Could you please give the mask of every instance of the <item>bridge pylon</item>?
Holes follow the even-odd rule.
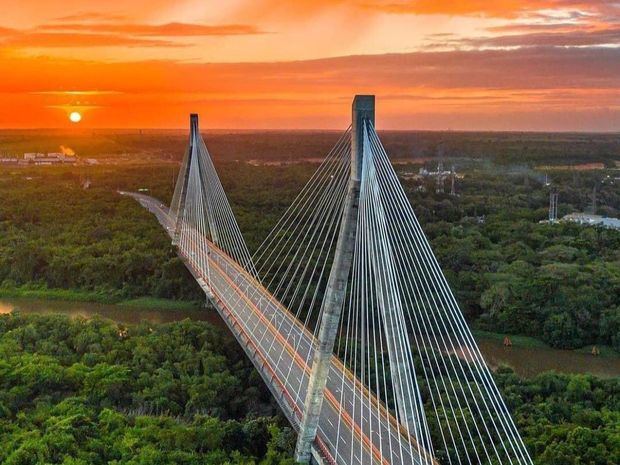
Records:
[[[375,112],[375,95],[355,95],[352,106],[351,155],[351,172],[334,258],[322,304],[322,315],[309,383],[304,405],[304,415],[300,426],[296,450],[296,460],[301,463],[309,463],[311,458],[311,448],[316,436],[324,396],[324,392],[345,297],[348,280],[352,265],[356,234],[364,150],[364,136],[365,126],[368,121],[374,126]]]
[[[250,254],[204,141],[199,135],[197,116],[191,116],[190,139],[170,208],[145,195],[128,193],[154,214],[172,237],[176,233],[177,253],[211,301],[260,374],[292,425],[300,432],[295,457],[301,462],[315,461],[320,465],[364,465],[372,463],[403,465],[438,465],[437,457],[451,463],[533,465],[527,449],[475,341],[386,152],[374,128],[374,96],[357,96],[353,102],[351,125],[259,249],[256,261]],[[264,285],[253,262],[260,260],[262,276],[277,277]],[[334,355],[335,338],[343,343]],[[281,267],[291,256],[292,260],[282,274]],[[307,309],[305,321],[299,316]]]
[[[198,144],[199,134],[199,118],[198,114],[192,113],[190,116],[190,130],[189,141],[181,166],[175,187],[175,190],[171,204],[171,211],[174,216],[174,230],[172,234],[172,243],[177,246],[181,232],[182,218],[187,196],[190,171],[192,158],[196,157],[196,148]]]

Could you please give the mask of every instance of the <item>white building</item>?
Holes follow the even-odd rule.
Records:
[[[565,215],[562,219],[562,221],[567,221],[574,222],[579,224],[595,226],[600,226],[615,229],[620,229],[620,219],[614,218],[604,217],[600,215],[589,214],[585,213],[570,213],[572,214]]]

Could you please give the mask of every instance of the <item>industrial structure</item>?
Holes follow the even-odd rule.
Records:
[[[578,223],[578,224],[590,226],[597,226],[607,228],[620,230],[620,219],[616,218],[606,217],[599,215],[587,213],[570,213],[561,218],[562,221]]]
[[[551,223],[556,222],[557,220],[558,196],[558,192],[553,191],[551,192],[550,193],[550,201],[549,210],[548,221]]]
[[[0,164],[7,165],[29,166],[36,165],[34,166],[68,165],[76,164],[80,162],[90,164],[96,163],[89,159],[85,160],[82,160],[77,157],[73,151],[71,151],[71,155],[65,152],[52,152],[48,153],[32,152],[24,153],[22,157],[14,156],[6,156],[0,157]]]
[[[198,127],[198,115],[191,116],[190,138],[169,209],[155,199],[142,194],[129,194],[154,213],[169,233],[178,253],[245,351],[298,434],[296,459],[303,463],[355,465],[533,464],[490,372],[481,355],[448,284],[376,132],[374,96],[356,96],[352,110],[352,123],[256,252],[250,255]]]

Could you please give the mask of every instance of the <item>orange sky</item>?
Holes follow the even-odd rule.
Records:
[[[606,0],[481,0],[459,1],[429,0],[292,0],[125,0],[120,2],[105,0],[22,0],[5,4],[0,20],[0,128],[68,127],[71,110],[83,113],[82,127],[185,127],[188,113],[200,112],[203,128],[344,128],[348,124],[350,100],[355,93],[376,93],[379,127],[401,129],[454,129],[620,131],[620,3]]]

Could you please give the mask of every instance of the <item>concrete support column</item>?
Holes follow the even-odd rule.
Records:
[[[351,143],[351,174],[333,262],[329,277],[325,295],[322,304],[322,317],[318,337],[318,346],[315,352],[312,367],[296,449],[296,460],[301,463],[310,463],[311,448],[316,436],[324,396],[324,392],[333,354],[334,345],[341,316],[341,312],[346,295],[346,288],[352,264],[356,236],[363,157],[363,144],[364,124],[367,120],[374,124],[374,95],[357,95],[353,101]]]

